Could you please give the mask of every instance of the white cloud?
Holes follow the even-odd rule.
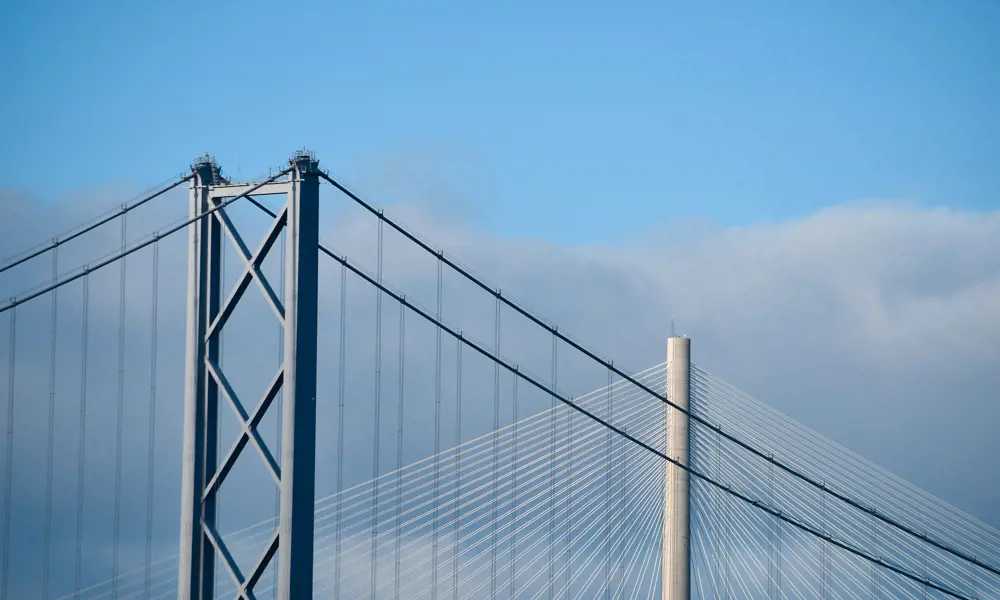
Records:
[[[672,319],[678,332],[692,336],[695,362],[844,445],[996,526],[1000,523],[1000,477],[990,458],[1000,452],[992,425],[999,421],[1000,357],[1000,212],[974,213],[890,203],[866,203],[836,207],[802,218],[730,229],[702,223],[666,223],[647,228],[628,245],[557,246],[544,241],[505,238],[453,221],[443,221],[415,204],[398,204],[389,211],[532,309],[628,368],[637,370],[662,361]],[[370,434],[361,431],[370,420],[374,319],[372,291],[350,282],[350,399],[356,402],[352,472],[359,478],[370,472]],[[21,216],[0,223],[0,254],[6,256],[110,205],[93,191],[53,212],[21,194],[0,193],[0,214]],[[162,393],[174,400],[179,388],[184,275],[183,240],[163,243],[161,338],[170,367],[161,368]],[[432,331],[412,315],[407,319],[407,362],[408,440],[417,455],[430,447],[413,432],[428,431],[431,411],[411,408],[432,397],[434,347]],[[386,231],[385,279],[425,306],[434,306],[434,261]],[[322,236],[374,271],[376,226],[373,217],[328,201]],[[444,316],[468,333],[489,343],[493,335],[493,303],[487,295],[445,274]],[[330,418],[336,401],[337,268],[325,265],[321,323],[321,418]],[[148,309],[143,270],[149,259],[136,257],[130,270],[128,345],[136,374],[129,388],[144,403]],[[501,350],[514,361],[548,378],[551,339],[504,311]],[[244,357],[261,330],[230,336],[227,364],[252,382],[270,377],[275,349]],[[492,416],[492,370],[484,363],[466,373],[469,431],[489,426]],[[606,373],[560,347],[560,387],[575,396],[605,383]],[[109,272],[94,289],[95,318],[106,330],[103,343],[116,350],[117,274]],[[0,294],[7,296],[48,278],[49,263],[43,260],[31,270],[0,275]],[[393,464],[395,382],[384,384],[384,466]],[[130,231],[141,232],[184,213],[183,194],[174,194],[169,209],[130,221]],[[385,377],[395,378],[396,307],[385,304]],[[84,261],[85,251],[104,252],[117,246],[117,229],[99,233],[100,246],[65,253],[66,260]],[[47,364],[46,337],[40,336],[34,353],[24,350],[18,359],[39,361],[24,368],[43,375]],[[47,332],[47,301],[18,313]],[[164,443],[160,464],[174,478],[178,462],[174,442]],[[77,374],[70,354],[62,400],[72,405]],[[454,376],[445,371],[444,406],[448,428],[453,408]],[[43,419],[27,416],[21,430],[44,434]],[[106,401],[113,407],[113,356],[107,364]],[[321,456],[328,457],[334,440],[328,431],[321,433]],[[40,489],[37,478],[21,489],[30,503]],[[445,364],[453,370],[454,341],[445,339]],[[163,419],[178,419],[179,406],[163,406]],[[246,383],[247,403],[255,402],[257,383]],[[44,397],[46,376],[36,375],[36,393]],[[259,306],[246,315],[245,326],[262,313]],[[328,487],[332,468],[326,460],[322,478]],[[24,451],[41,457],[41,445]],[[75,420],[64,425],[73,436]]]

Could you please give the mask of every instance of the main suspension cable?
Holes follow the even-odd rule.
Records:
[[[257,190],[288,174],[293,169],[287,168],[251,188],[239,195],[228,198],[207,209],[195,216],[182,220],[142,241],[134,243],[132,246],[104,257],[92,265],[86,265],[77,271],[63,277],[56,283],[40,287],[19,297],[16,296],[0,307],[0,314],[7,312],[18,306],[83,277],[89,273],[103,268],[183,229],[221,210],[240,199],[247,198],[253,201],[250,195],[254,194]],[[254,202],[256,206],[263,207],[258,203]]]
[[[990,565],[967,553],[929,536],[926,532],[920,531],[829,487],[826,483],[798,470],[721,429],[718,425],[712,423],[669,400],[665,395],[656,392],[636,379],[633,375],[615,366],[613,361],[600,357],[597,353],[540,318],[463,266],[426,242],[325,172],[321,171],[319,176],[427,252],[439,257],[444,263],[471,282],[493,296],[538,326],[543,328],[592,360],[606,367],[655,398],[686,415],[694,421],[717,432],[731,442],[762,459],[773,462],[775,466],[802,481],[845,503],[874,517],[889,525],[939,549],[995,574],[1000,576],[1000,567]]]
[[[429,312],[378,281],[346,257],[337,255],[321,244],[320,251],[345,266],[368,283],[377,287],[396,301],[405,304],[408,308],[488,359],[499,361],[503,368],[515,373],[527,382],[594,421],[612,430],[620,436],[686,471],[691,475],[710,484],[772,516],[861,558],[878,564],[888,570],[950,596],[964,600],[974,600],[968,596],[943,584],[915,574],[904,568],[871,555],[866,551],[818,530],[810,524],[794,519],[760,501],[754,499],[680,462],[579,405],[554,390],[547,384],[517,368],[503,359],[494,357],[491,350],[437,319]]]
[[[194,174],[188,174],[165,187],[132,203],[123,204],[119,209],[92,223],[64,236],[55,238],[48,243],[29,253],[17,258],[9,258],[0,268],[0,274],[19,265],[58,247],[120,217],[190,180]]]

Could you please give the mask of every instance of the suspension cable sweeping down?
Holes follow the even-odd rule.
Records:
[[[556,392],[552,391],[547,385],[499,357],[494,356],[493,352],[437,319],[431,314],[402,295],[379,283],[362,269],[354,265],[345,257],[339,256],[321,245],[320,250],[393,299],[402,304],[453,337],[545,393],[550,394],[557,400],[640,447],[668,462],[686,471],[691,475],[762,511],[775,518],[852,554],[922,585],[961,600],[974,600],[970,596],[936,581],[915,574],[904,568],[884,560],[801,521],[792,518],[758,500],[752,498],[672,458]]]
[[[539,380],[498,356],[490,349],[479,344],[436,318],[432,314],[406,298],[406,296],[391,289],[344,256],[338,255],[321,243],[318,249],[367,282],[462,343],[538,389],[622,437],[687,472],[691,475],[772,516],[854,555],[906,578],[952,597],[964,600],[974,599],[939,582],[917,575],[900,566],[891,563],[817,529],[807,523],[796,520],[694,469],[669,456],[570,400]],[[271,210],[252,197],[249,201],[271,217],[276,216]],[[504,295],[498,290],[492,290],[496,297],[502,300]],[[321,172],[323,177],[340,187]],[[659,394],[652,392],[654,396],[662,398]]]
[[[130,247],[109,256],[92,265],[87,265],[75,273],[68,275],[57,282],[37,289],[22,297],[12,297],[7,303],[0,307],[0,314],[6,312],[19,305],[34,299],[84,276],[107,266],[187,227],[223,209],[238,200],[249,197],[259,189],[292,171],[292,167],[283,170],[239,195],[227,199],[193,217],[183,220],[161,232],[154,233],[150,238],[134,244]]]
[[[720,435],[729,441],[813,487],[923,542],[983,569],[1000,576],[1000,568],[984,562],[968,553],[953,547],[854,499],[829,487],[826,483],[818,480],[761,451],[687,409],[682,408],[636,379],[629,373],[615,366],[614,362],[598,356],[595,352],[532,313],[517,302],[506,296],[439,250],[432,247],[406,228],[386,215],[321,169],[319,176],[427,252],[436,256],[455,271],[523,316],[568,344],[592,360],[604,366],[650,395]],[[252,202],[260,208],[265,208],[251,198]]]
[[[0,273],[4,272],[73,240],[141,206],[188,181],[192,178],[194,174],[189,174],[175,181],[163,188],[130,204],[123,204],[119,209],[96,221],[72,233],[60,238],[56,238],[34,251],[17,258],[8,259],[0,268]]]

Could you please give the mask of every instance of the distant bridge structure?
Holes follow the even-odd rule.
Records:
[[[664,361],[642,371],[628,370],[549,321],[398,221],[324,169],[313,153],[301,150],[278,169],[252,182],[232,182],[207,154],[181,175],[128,203],[8,260],[0,265],[3,405],[0,599],[252,598],[533,598],[728,598],[1000,598],[1000,532],[940,501],[761,403],[693,363],[691,339],[669,337]],[[336,217],[359,225],[332,244],[320,238],[321,213],[346,197]],[[137,223],[150,226],[143,236],[128,235]]]

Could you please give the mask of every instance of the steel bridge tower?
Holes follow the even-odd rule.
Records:
[[[237,583],[242,597],[252,598],[253,587],[277,554],[277,597],[282,600],[312,599],[316,434],[316,419],[319,169],[314,153],[300,150],[289,162],[289,167],[263,184],[233,185],[224,178],[214,160],[206,155],[194,163],[190,195],[190,217],[205,216],[188,227],[188,288],[184,436],[183,447],[181,528],[178,600],[208,600],[213,597],[216,574],[215,555],[222,556],[223,567]],[[249,574],[241,572],[216,529],[218,489],[247,445],[255,446],[279,487],[278,525],[258,563]],[[283,362],[257,405],[249,412],[228,381],[219,363],[219,335],[236,305],[250,288],[256,288],[279,316],[284,331]],[[256,251],[250,251],[224,210],[226,199],[245,195],[284,195],[288,198]],[[282,395],[280,463],[274,457],[256,428],[280,390]],[[242,431],[222,461],[216,452],[219,430],[218,413],[220,400],[229,404],[242,421]],[[285,229],[284,304],[259,268]],[[228,236],[243,258],[245,266],[236,286],[223,297],[220,247]]]

